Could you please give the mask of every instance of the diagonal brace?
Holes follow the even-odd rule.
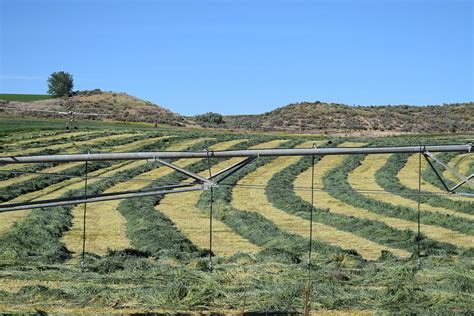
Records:
[[[177,166],[163,160],[154,157],[153,161],[156,161],[163,165],[164,165],[178,172],[188,176],[194,179],[198,182],[202,184],[210,185],[214,185],[214,183],[209,179],[201,176],[197,174]]]
[[[211,180],[214,179],[219,176],[224,174],[224,176],[217,180],[215,183],[220,183],[227,178],[233,174],[247,165],[254,161],[259,157],[257,156],[250,156],[243,160],[238,162],[237,163],[226,168],[218,172],[211,177],[210,178]]]
[[[455,191],[464,184],[466,183],[474,188],[474,184],[469,180],[474,176],[474,174],[471,175],[467,177],[465,177],[457,172],[457,171],[447,165],[437,158],[431,153],[425,150],[424,152],[423,150],[423,155],[427,161],[432,170],[436,173],[435,174],[447,192],[453,194],[461,194]],[[431,158],[436,162],[444,167],[455,176],[462,180],[461,181],[461,182],[457,184],[452,188],[449,188],[442,177],[429,158]]]
[[[436,162],[442,166],[452,174],[458,178],[463,183],[465,183],[472,187],[474,187],[474,183],[473,183],[470,181],[469,181],[472,176],[466,177],[465,176],[461,174],[453,168],[443,162],[431,153],[427,151],[424,153],[431,158]],[[454,190],[454,187],[453,189],[450,190]]]

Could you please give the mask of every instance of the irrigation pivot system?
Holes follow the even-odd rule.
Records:
[[[175,152],[177,151],[110,153],[58,155],[22,156],[0,157],[0,165],[38,163],[85,162],[84,194],[80,196],[55,199],[0,204],[0,213],[29,209],[80,204],[84,205],[83,217],[82,250],[81,270],[85,266],[86,240],[86,216],[88,203],[148,196],[204,190],[210,190],[209,237],[209,255],[208,268],[209,272],[213,272],[213,254],[212,250],[213,234],[213,191],[228,177],[260,157],[297,156],[312,156],[311,198],[310,237],[308,248],[308,280],[305,288],[304,307],[305,315],[309,315],[309,305],[312,288],[312,268],[311,259],[313,232],[314,192],[315,156],[320,155],[392,154],[403,153],[419,154],[418,173],[417,232],[416,242],[417,246],[417,269],[421,269],[421,202],[421,166],[422,156],[426,159],[447,192],[474,198],[474,194],[457,192],[459,188],[464,185],[474,186],[472,180],[474,173],[466,178],[436,157],[433,153],[449,152],[466,153],[471,153],[473,148],[472,143],[463,145],[407,146],[398,147],[316,148],[318,147],[291,149],[262,149],[223,151],[213,151],[209,150],[201,151]],[[88,194],[88,163],[92,161],[108,161],[111,160],[146,160],[156,162],[179,173],[188,177],[192,181],[149,187],[144,189],[96,194]],[[177,166],[162,159],[185,159],[188,158],[198,158],[207,159],[208,177],[201,176],[196,173]],[[212,174],[210,158],[232,158],[243,157],[241,161]],[[436,168],[435,163],[441,166],[458,178],[460,182],[450,189],[446,183],[440,173]]]
[[[319,148],[257,149],[226,151],[196,151],[182,152],[170,151],[83,154],[23,156],[0,157],[0,165],[7,164],[82,162],[120,160],[144,160],[155,161],[180,173],[185,175],[195,181],[189,183],[161,186],[147,189],[88,195],[76,197],[5,204],[0,205],[0,212],[16,211],[20,210],[113,200],[164,194],[178,193],[215,188],[226,178],[255,160],[259,157],[274,156],[303,156],[336,155],[375,154],[418,153],[424,156],[448,193],[470,197],[474,197],[473,194],[457,192],[459,188],[465,184],[474,187],[473,178],[474,174],[464,177],[439,159],[431,153],[449,152],[472,153],[473,144],[458,145],[406,146],[393,147]],[[233,157],[245,157],[245,159],[206,178],[164,160],[162,159],[211,158],[231,158]],[[458,178],[460,182],[450,189],[433,163],[439,164]]]

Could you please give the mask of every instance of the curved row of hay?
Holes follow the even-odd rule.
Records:
[[[296,163],[301,157],[280,157],[258,168],[241,179],[233,190],[231,205],[237,209],[255,212],[265,217],[283,231],[307,238],[309,237],[309,221],[289,213],[272,205],[262,188],[266,186],[274,174]],[[126,221],[118,210],[119,200],[88,205],[88,213],[87,250],[102,255],[107,253],[107,249],[124,249],[130,247],[130,243],[125,234]],[[164,215],[199,248],[206,249],[209,241],[208,232],[209,216],[196,207],[202,192],[191,192],[183,194],[165,196],[155,208]],[[382,223],[399,230],[416,230],[416,223],[402,219],[379,214],[344,203],[323,190],[323,176],[343,161],[345,156],[328,156],[323,158],[316,164],[315,191],[315,207],[329,208],[331,213],[361,218]],[[314,223],[315,238],[326,243],[346,249],[354,249],[365,259],[377,259],[383,250],[387,250],[400,257],[406,257],[411,254],[404,250],[383,245],[352,233],[318,222]],[[374,175],[388,160],[389,155],[369,155],[358,168],[354,169],[347,177],[350,185],[372,199],[395,205],[400,205],[416,209],[416,202],[393,194],[379,194],[382,189],[377,183]],[[221,256],[232,255],[239,251],[251,253],[258,251],[259,247],[247,240],[217,218],[214,223],[214,252]],[[84,180],[73,178],[48,186],[44,189],[28,193],[10,201],[15,202],[59,197],[70,191],[81,189]],[[474,244],[471,236],[433,225],[422,224],[421,228],[424,235],[434,240],[455,245],[460,248],[469,248]],[[139,179],[154,180],[169,175],[173,170],[160,167],[140,173],[130,180],[121,181],[104,191],[110,192],[141,189],[148,185],[147,181],[134,181]],[[61,239],[72,252],[79,252],[82,245],[83,205],[73,208],[73,226]],[[142,167],[147,162],[122,162],[91,172],[89,184],[94,184],[101,179],[93,176],[110,177],[122,172]],[[306,201],[310,201],[310,191],[297,189],[310,186],[311,173],[310,169],[301,173],[294,182],[296,194]],[[121,146],[108,147],[105,151],[130,151],[170,136],[138,140]],[[8,229],[13,223],[25,217],[29,211],[1,214],[0,234]],[[474,216],[444,208],[422,204],[422,208],[427,211],[472,220]],[[413,186],[413,163],[413,155],[399,174],[405,185]],[[223,150],[247,140],[241,138],[216,144],[212,150]],[[203,140],[203,138],[181,142],[168,148],[170,150],[182,150]],[[212,166],[212,171],[235,164],[240,158],[231,158]],[[72,163],[53,167],[44,170],[50,172],[60,172],[81,163]],[[18,183],[35,179],[33,175],[24,175],[10,179],[10,183]],[[202,159],[185,159],[174,162],[184,168]],[[104,143],[104,137],[99,137],[80,143],[90,145]],[[274,147],[284,141],[274,140],[254,147]],[[113,139],[138,135],[125,133],[108,137]],[[69,143],[50,146],[70,150]],[[347,143],[342,146],[361,146],[366,145],[361,143]],[[459,160],[458,164],[462,163],[469,165],[467,157]],[[44,137],[44,139],[53,140],[61,135]],[[306,142],[301,146],[308,147],[314,142]],[[410,173],[410,179],[404,177]],[[371,190],[378,193],[372,195]]]
[[[82,177],[73,177],[73,178],[58,182],[48,186],[40,190],[34,191],[20,196],[12,200],[8,201],[8,203],[15,203],[45,199],[52,199],[61,197],[64,194],[69,191],[79,189],[84,186],[84,181]],[[89,173],[89,178],[88,183],[93,184],[101,179],[97,177],[108,177],[133,166],[139,165],[139,162],[133,163],[127,161],[117,163],[105,168],[100,169]],[[10,228],[13,223],[26,217],[31,212],[27,210],[22,211],[3,213],[0,214],[0,235]],[[107,151],[131,151],[136,150],[142,147],[170,137],[171,136],[161,136],[159,137],[153,137],[148,139],[140,140],[127,144],[113,147],[108,149]],[[61,168],[61,166],[74,164],[76,167],[84,163],[67,163],[58,166],[57,168]],[[33,180],[25,180],[29,182]]]
[[[121,250],[131,247],[129,241],[125,235],[125,220],[117,209],[121,200],[113,200],[89,204],[87,208],[87,219],[86,217],[87,228],[86,247],[87,251],[101,255],[106,254],[108,249]],[[108,193],[131,190],[138,190],[143,188],[148,185],[148,180],[154,180],[163,176],[171,171],[169,168],[157,166],[152,170],[142,173],[135,177],[119,183],[107,189],[104,193]],[[82,247],[83,211],[83,205],[79,205],[72,210],[73,222],[72,226],[62,239],[68,249],[73,252],[77,253],[81,251]],[[206,139],[190,139],[192,140],[183,141],[169,147],[165,150],[172,150],[181,151]],[[112,176],[117,173],[141,166],[150,163],[146,161],[135,161],[102,176]]]
[[[290,214],[271,205],[266,196],[264,190],[259,188],[251,189],[237,186],[234,190],[232,203],[235,208],[258,212],[273,222],[279,227],[284,230],[307,238],[309,237],[309,221]],[[313,223],[315,233],[314,238],[345,249],[354,249],[366,259],[377,259],[380,255],[382,250],[389,250],[397,255],[404,256],[408,256],[408,253],[397,249],[389,249],[366,239],[350,233],[338,230],[330,226],[319,223]],[[253,185],[260,186],[265,186],[271,178],[273,174],[284,168],[289,166],[297,161],[300,157],[281,157],[258,169],[244,178],[237,184],[243,186]]]
[[[417,226],[416,222],[401,219],[394,217],[378,214],[362,208],[357,208],[342,202],[326,192],[318,192],[315,192],[316,205],[320,207],[329,207],[331,213],[346,215],[363,218],[384,223],[389,226],[401,230],[407,230],[417,231]],[[421,224],[421,230],[424,235],[434,240],[454,245],[461,248],[470,248],[473,244],[473,237],[465,234],[460,233],[441,227],[430,225]],[[322,188],[322,179],[326,173],[343,161],[345,157],[341,156],[336,162],[332,157],[328,156],[323,158],[316,166],[316,174],[315,187]],[[295,186],[304,186],[310,178],[310,169],[300,175],[295,182]],[[365,179],[360,180],[352,176],[352,183],[357,182],[356,186],[360,189],[363,187],[367,190]],[[297,192],[301,197],[309,202],[310,196],[308,192]],[[364,174],[366,178],[371,172],[375,172],[377,169],[372,169]],[[385,199],[384,195],[377,194],[377,199]],[[370,198],[374,198],[373,194],[369,194]],[[344,191],[336,194],[344,194]],[[394,202],[392,203],[398,205],[398,203]],[[367,185],[371,185],[369,182]],[[361,176],[361,174],[356,175]]]
[[[407,187],[413,189],[418,189],[418,180],[417,176],[419,167],[419,154],[414,154],[409,157],[405,165],[399,172],[397,176],[401,183]],[[426,181],[422,181],[422,187],[424,191],[427,191],[442,194],[444,193],[443,197],[455,201],[472,202],[471,198],[459,196],[447,195],[446,192]],[[423,169],[429,168],[428,164],[424,158],[422,158],[421,165]]]
[[[99,137],[95,137],[91,139],[75,142],[67,142],[67,139],[65,139],[66,142],[49,146],[46,147],[50,150],[60,150],[65,151],[66,149],[69,154],[75,151],[77,147],[82,146],[93,146],[100,143],[110,141],[117,139],[123,139],[136,136],[138,135],[135,133],[119,133],[121,134],[108,135]],[[6,152],[2,152],[1,155],[6,156],[32,155],[33,155],[41,151],[47,148],[35,147],[33,148],[25,149]]]
[[[348,181],[354,189],[373,199],[385,202],[394,205],[401,205],[409,207],[415,210],[417,209],[417,201],[405,198],[398,195],[389,193],[383,194],[384,189],[377,184],[375,177],[375,173],[387,163],[387,161],[391,155],[367,155],[360,166],[349,173]],[[474,215],[467,214],[440,207],[434,207],[422,202],[421,207],[424,211],[433,212],[446,215],[464,218],[470,220],[474,220]],[[417,179],[417,173],[411,173],[409,178]],[[424,182],[422,182],[421,189],[425,189]]]
[[[197,191],[182,194],[165,196],[156,207],[157,211],[161,212],[167,216],[176,226],[192,243],[200,248],[205,249],[209,248],[209,214],[202,213],[196,206],[199,200],[201,192]],[[259,248],[244,238],[237,234],[223,222],[216,218],[213,222],[213,253],[219,256],[228,256],[239,252],[253,253],[257,252]],[[240,158],[233,158],[222,161],[216,165],[212,166],[211,174],[230,166],[242,159]],[[245,139],[239,139],[216,144],[209,149],[214,150],[225,150],[232,146],[247,140]],[[201,159],[184,159],[176,161],[176,166],[185,167],[200,160]],[[252,147],[255,148],[271,148],[283,141],[275,140]],[[207,170],[200,173],[201,176],[208,176]]]
[[[76,142],[75,145],[86,145],[93,146],[94,150],[100,149],[101,152],[110,152],[114,151],[119,152],[125,150],[133,150],[137,148],[153,142],[153,139],[143,140],[141,139],[146,135],[132,134],[134,137],[127,137],[131,134],[124,134],[124,138],[118,137],[122,135],[106,136],[80,142]],[[6,180],[0,181],[0,188],[4,188],[8,186],[20,183],[26,181],[32,181],[41,176],[42,175],[33,173],[29,174],[23,174]],[[63,163],[53,167],[42,169],[40,173],[60,173],[66,170],[84,164],[81,162],[73,162],[71,163]],[[131,141],[122,145],[107,147],[107,143],[117,139],[127,142]],[[74,152],[74,147],[64,147],[64,152],[60,152],[63,154],[69,154]],[[11,164],[11,168],[16,168],[17,166]],[[136,136],[140,136],[138,140],[136,140]]]

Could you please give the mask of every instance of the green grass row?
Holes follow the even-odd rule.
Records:
[[[66,180],[73,176],[81,177],[81,176],[85,175],[85,163],[64,170],[59,174],[41,174],[32,181],[28,180],[7,186],[1,189],[2,195],[0,198],[0,202],[5,202],[21,195],[43,189],[49,186]],[[113,146],[122,145],[142,139],[159,136],[163,134],[155,134],[150,133],[143,135],[139,135],[122,139],[117,139],[103,142],[103,143],[92,146],[78,146],[78,152],[93,152],[101,148],[105,148]],[[92,162],[88,164],[88,172],[92,172],[100,169],[109,167],[113,165],[113,162]],[[152,145],[142,147],[141,150],[146,150],[153,146],[153,143]]]
[[[360,165],[364,159],[366,155],[354,155],[348,157],[335,168],[331,169],[323,178],[324,189],[335,198],[355,207],[366,209],[374,213],[395,218],[398,218],[417,223],[417,210],[409,207],[387,203],[366,196],[354,190],[347,181],[348,174]],[[449,216],[442,214],[424,211],[420,211],[422,225],[423,224],[439,226],[463,233],[473,233],[474,222],[470,220],[458,217]],[[383,168],[375,174],[377,181],[384,181],[385,188],[388,192],[387,185],[393,184],[387,180],[390,176],[380,171],[387,170]],[[406,197],[408,194],[399,191],[396,187],[392,186],[390,192]],[[410,195],[410,199],[416,199],[417,195]],[[395,157],[398,155],[394,155],[390,157]]]
[[[378,184],[385,190],[409,199],[416,201],[418,200],[418,190],[412,189],[403,185],[398,178],[397,175],[404,166],[409,158],[409,154],[398,154],[390,156],[385,165],[375,173],[375,177]],[[422,190],[421,202],[436,207],[441,207],[469,214],[474,214],[474,209],[471,202],[457,201],[452,200],[435,193],[428,192]]]
[[[386,245],[393,248],[403,249],[413,253],[416,248],[416,234],[409,230],[399,230],[388,226],[384,223],[351,216],[346,216],[332,213],[329,209],[316,206],[313,213],[313,220],[335,228],[355,234],[379,244]],[[307,157],[275,174],[270,181],[266,191],[267,196],[274,206],[289,213],[303,218],[309,220],[312,207],[313,206],[294,193],[294,181],[298,175],[311,167],[311,158]],[[430,247],[435,254],[456,253],[455,248],[451,246],[447,248],[429,239],[422,239],[423,249]],[[319,159],[315,158],[316,164]],[[344,195],[349,194],[344,191]]]

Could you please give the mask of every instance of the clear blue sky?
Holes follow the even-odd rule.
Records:
[[[46,79],[50,73],[60,70],[72,72],[77,90],[98,88],[128,93],[149,100],[183,114],[193,114],[212,111],[228,114],[243,113],[261,113],[292,102],[321,101],[368,105],[389,104],[433,104],[474,101],[473,1],[446,0],[346,1],[251,0],[247,1],[215,0],[122,1],[100,0],[1,0],[1,48],[0,93],[45,93],[47,89]]]

